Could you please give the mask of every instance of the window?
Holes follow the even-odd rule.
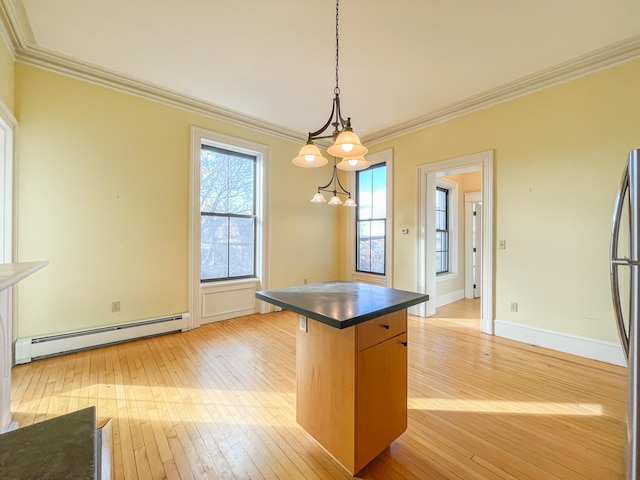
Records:
[[[256,157],[251,155],[202,144],[200,159],[200,279],[204,282],[255,277],[256,251]]]
[[[386,163],[381,163],[372,166],[367,169],[356,172],[356,196],[357,200],[356,215],[356,271],[384,275],[385,267],[387,201],[386,182],[387,184]]]
[[[436,245],[436,274],[449,272],[449,261],[450,257],[449,238],[449,219],[450,215],[449,196],[449,189],[437,186],[436,191],[436,235],[435,239]]]

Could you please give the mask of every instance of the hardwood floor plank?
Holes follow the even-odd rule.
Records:
[[[295,334],[298,315],[285,312],[265,315],[254,315],[206,325],[194,330],[40,360],[13,368],[12,412],[21,427],[89,405],[96,405],[99,419],[113,418],[113,467],[116,479],[352,479],[295,421]],[[409,411],[407,431],[356,476],[363,479],[506,480],[615,480],[624,478],[626,369],[479,333],[479,299],[457,302],[439,309],[435,318],[409,317]]]

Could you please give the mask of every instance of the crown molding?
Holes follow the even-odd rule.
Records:
[[[21,0],[0,0],[0,23],[12,49],[15,60],[30,65],[38,67],[95,84],[168,105],[194,113],[217,119],[231,124],[263,133],[297,143],[306,142],[307,135],[254,118],[171,90],[68,57],[40,47],[36,45]]]
[[[55,53],[37,46],[21,0],[0,0],[0,34],[9,46],[15,60],[55,72],[195,113],[297,143],[306,143],[307,134],[285,128],[146,82]],[[414,132],[433,125],[558,84],[619,64],[640,58],[640,34],[536,73],[486,91],[409,121],[375,133],[362,136],[362,142],[372,145]]]
[[[12,59],[15,61],[14,42],[12,38],[12,29],[5,10],[5,6],[4,2],[0,2],[0,37],[7,47],[7,49],[10,54]]]
[[[565,82],[587,75],[596,71],[634,60],[640,58],[640,35],[638,35],[594,51],[566,62],[489,90],[450,105],[408,122],[362,137],[362,142],[371,145],[385,141],[420,130],[426,127],[436,124],[497,104],[501,103]]]
[[[205,116],[297,143],[305,142],[306,138],[304,134],[288,129],[227,109],[167,89],[120,74],[83,62],[63,56],[36,46],[29,46],[15,53],[18,61],[106,87]]]
[[[35,43],[34,37],[22,0],[0,0],[0,33],[7,43],[15,60],[17,51]]]

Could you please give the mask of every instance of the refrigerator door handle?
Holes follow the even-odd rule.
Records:
[[[618,258],[618,244],[624,199],[627,193],[629,186],[628,168],[625,167],[615,202],[612,222],[612,226],[610,250],[610,269],[611,289],[614,311],[618,332],[625,356],[628,362],[629,356],[629,333],[625,326],[622,312],[619,283],[618,267],[622,265],[628,265],[628,260]]]
[[[627,361],[629,360],[629,341],[630,343],[629,333],[626,329],[622,313],[618,274],[618,267],[625,264],[611,262],[611,287],[614,310],[615,317],[619,335],[623,349],[624,354]]]

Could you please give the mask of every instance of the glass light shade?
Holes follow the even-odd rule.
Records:
[[[339,169],[347,171],[356,171],[365,169],[370,166],[370,162],[362,156],[358,156],[356,157],[346,157],[339,163],[335,166]]]
[[[354,200],[350,197],[344,202],[344,206],[347,207],[353,207],[357,206]]]
[[[328,160],[322,156],[320,151],[317,146],[312,143],[306,143],[301,149],[297,157],[292,160],[292,163],[297,166],[302,167],[311,168],[325,166],[328,162]]]
[[[317,192],[311,200],[311,202],[316,203],[326,203],[327,201],[325,197],[319,192]]]
[[[337,195],[335,195],[329,200],[328,204],[331,205],[340,205],[343,203]]]
[[[338,136],[334,144],[327,149],[328,153],[336,157],[353,157],[365,155],[369,150],[361,144],[358,136],[349,128],[345,128]]]

